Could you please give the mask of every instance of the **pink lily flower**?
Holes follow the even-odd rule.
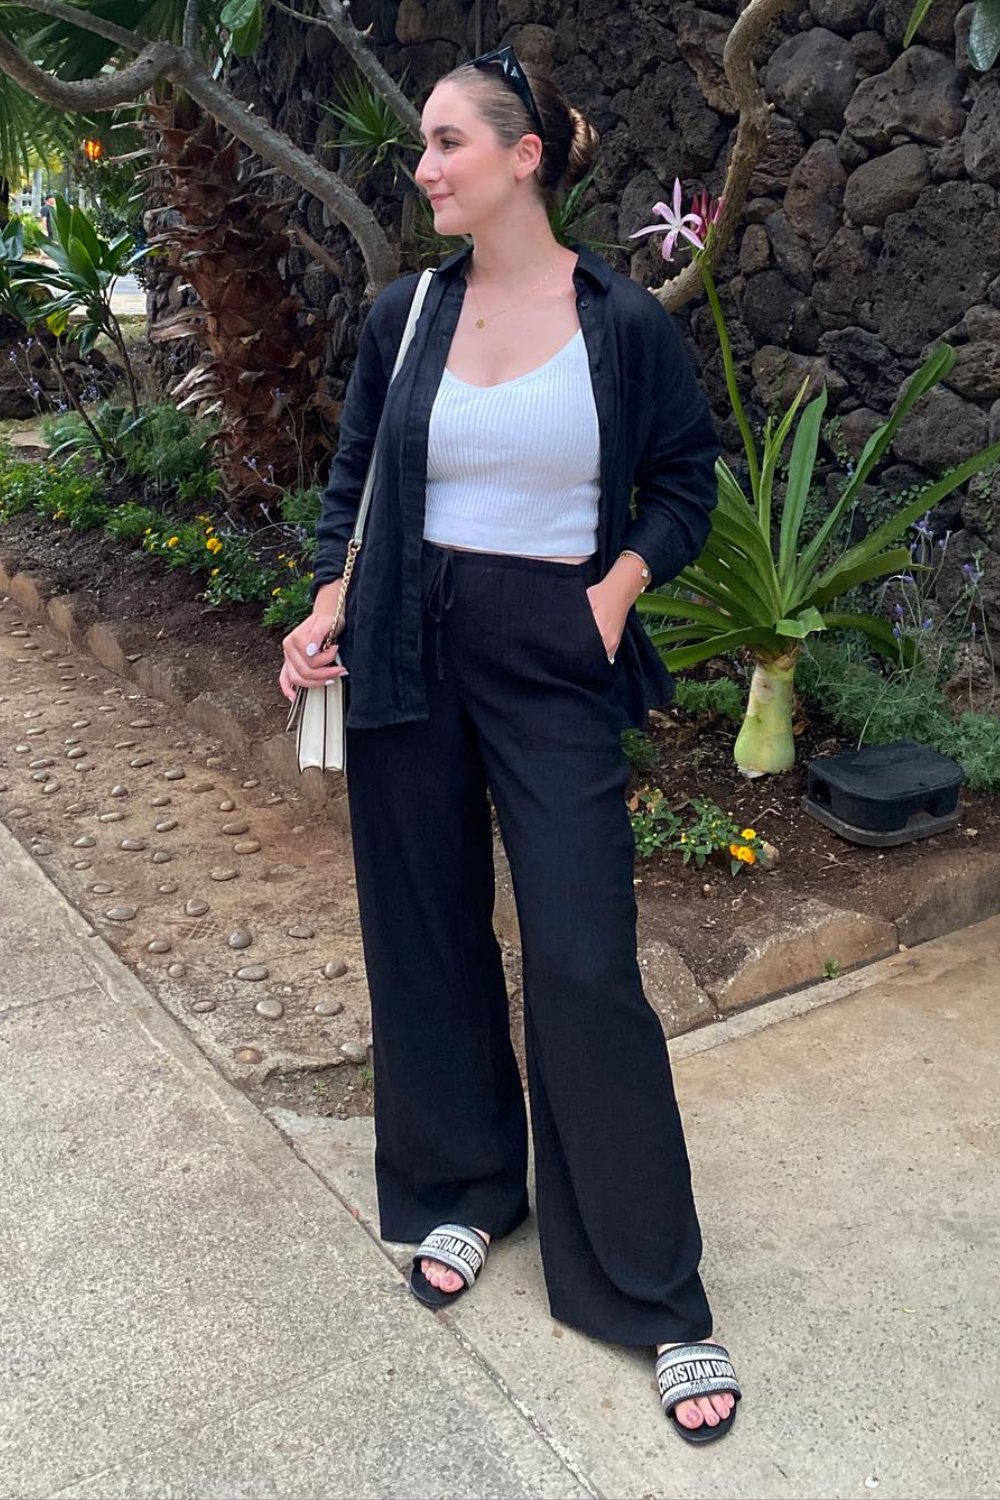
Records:
[[[672,207],[662,202],[653,205],[653,212],[661,216],[666,222],[662,225],[656,224],[645,227],[631,234],[629,238],[636,238],[653,233],[668,231],[661,249],[662,257],[668,262],[672,260],[675,245],[679,237],[685,239],[695,248],[701,251],[704,247],[703,238],[699,238],[698,229],[704,234],[707,227],[701,217],[695,213],[681,214],[682,189],[680,179],[675,178]]]
[[[706,190],[699,195],[695,195],[692,201],[692,211],[701,223],[697,232],[704,241],[711,226],[718,222],[724,206],[725,199],[712,200]]]

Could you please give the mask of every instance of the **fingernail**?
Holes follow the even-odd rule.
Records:
[[[306,647],[306,655],[310,657],[316,655],[319,649],[318,645],[314,642],[309,642]]]

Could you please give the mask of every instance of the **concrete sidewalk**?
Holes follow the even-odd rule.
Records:
[[[371,1123],[262,1115],[231,1087],[0,826],[0,1497],[277,1497],[281,1500],[498,1496],[715,1497],[996,1497],[1000,1492],[995,1425],[998,1351],[998,919],[672,1044],[706,1237],[706,1281],[747,1392],[734,1435],[710,1450],[689,1449],[671,1435],[655,1406],[649,1354],[601,1346],[553,1323],[545,1308],[533,1221],[497,1249],[481,1285],[448,1315],[434,1318],[410,1300],[390,1253],[372,1238]]]

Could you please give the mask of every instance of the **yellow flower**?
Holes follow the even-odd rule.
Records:
[[[293,559],[288,559],[286,566],[293,571],[296,567],[296,563]]]
[[[753,839],[757,837],[755,830],[751,828],[744,828],[741,832],[741,837],[745,839]]]
[[[756,863],[756,855],[749,847],[735,844],[730,845],[729,853],[737,860],[750,864]]]
[[[275,588],[271,592],[273,597],[280,595],[282,593],[282,589],[280,586]]]
[[[171,548],[178,544],[179,540],[179,536],[175,535],[168,539],[166,545]]]
[[[206,536],[211,535],[215,529],[213,525],[209,525],[205,527],[206,532]]]
[[[216,577],[219,573],[220,569],[216,567],[212,569],[210,573],[210,577]]]
[[[206,547],[211,553],[215,554],[222,550],[223,544],[217,537],[211,537],[206,542]]]
[[[277,555],[278,556],[278,560],[281,560],[285,558],[286,554],[282,552]]]
[[[147,527],[144,532],[144,536],[148,536],[152,533],[152,528]]]

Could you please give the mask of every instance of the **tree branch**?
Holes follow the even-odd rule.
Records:
[[[418,112],[389,74],[349,17],[341,0],[318,0],[330,29],[356,66],[404,123],[419,137],[421,121]]]
[[[369,296],[398,274],[398,258],[374,215],[343,179],[248,109],[211,76],[198,56],[167,41],[143,38],[57,0],[21,0],[26,9],[55,17],[140,53],[135,62],[111,76],[68,82],[55,78],[35,65],[0,32],[0,68],[28,93],[58,109],[79,113],[112,108],[148,91],[158,77],[181,85],[202,108],[259,156],[324,203],[356,239],[365,260]]]
[[[132,52],[141,53],[149,46],[151,38],[125,29],[96,15],[60,0],[21,0],[22,8],[58,19],[70,25],[101,36]]]
[[[754,53],[764,29],[778,13],[789,5],[790,0],[751,0],[728,34],[723,57],[723,64],[739,114],[736,136],[721,197],[725,199],[722,214],[713,228],[710,267],[716,269],[730,241],[742,211],[749,183],[768,134],[768,118],[774,106],[766,98],[757,80]],[[693,261],[653,293],[669,311],[677,311],[703,289],[697,265]]]
[[[0,70],[11,78],[27,93],[56,109],[76,113],[109,110],[134,100],[136,96],[145,93],[164,72],[174,49],[170,43],[138,38],[140,55],[135,61],[113,75],[76,81],[63,81],[40,68],[22,53],[0,31]]]
[[[175,49],[174,59],[164,71],[166,77],[177,83],[216,120],[260,157],[269,162],[329,207],[354,236],[364,257],[369,278],[368,294],[372,294],[398,275],[398,259],[375,216],[339,175],[329,170],[233,97],[188,53]]]
[[[196,56],[198,52],[199,26],[198,0],[186,0],[182,35],[184,48]]]

